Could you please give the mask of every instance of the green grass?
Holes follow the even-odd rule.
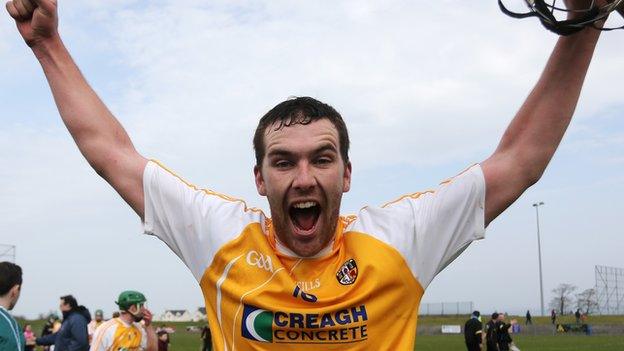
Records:
[[[522,351],[624,351],[624,335],[595,335],[591,336],[579,335],[550,335],[546,336],[523,334],[512,335],[515,342]],[[416,340],[416,351],[446,351],[465,350],[462,335],[419,335]],[[171,337],[171,351],[199,351],[201,343],[198,333],[190,333],[185,330],[186,326],[195,325],[200,325],[200,323],[187,323],[166,323],[177,330]],[[419,317],[419,325],[464,324],[466,317]],[[594,325],[624,325],[624,316],[597,316],[589,318],[589,322]],[[43,321],[29,321],[33,326],[34,331],[39,334],[43,325]],[[534,324],[550,324],[549,317],[534,318]],[[561,318],[560,323],[571,323],[575,321],[573,316]],[[520,323],[524,322],[524,318],[517,318]],[[155,326],[162,325],[158,321]]]
[[[418,325],[441,325],[446,324],[453,325],[463,325],[469,316],[421,316],[418,320]],[[616,316],[589,316],[587,323],[593,325],[624,325],[624,316],[620,315]],[[575,317],[572,315],[566,315],[557,318],[557,323],[564,324],[575,324]],[[550,317],[533,317],[533,323],[536,325],[550,325],[551,323]],[[515,319],[522,325],[524,325],[525,320],[524,316],[511,316],[507,319]],[[488,321],[489,317],[484,315],[482,317],[484,325]]]
[[[513,337],[516,344],[522,351],[619,351],[624,350],[624,337],[620,336],[605,336],[601,335],[597,336],[561,335],[547,336],[514,335]],[[415,350],[422,351],[443,351],[466,350],[463,340],[463,336],[459,335],[447,336],[418,336],[416,340],[416,346]]]

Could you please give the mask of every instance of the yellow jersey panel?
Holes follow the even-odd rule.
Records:
[[[93,351],[136,351],[145,350],[147,344],[146,333],[143,327],[137,323],[126,324],[119,318],[114,318],[99,325],[96,329],[94,333],[90,350]]]
[[[337,236],[338,241],[329,255],[315,259],[302,259],[278,255],[259,224],[255,223],[245,228],[239,237],[225,245],[217,254],[213,263],[207,270],[200,284],[205,297],[214,344],[217,350],[345,350],[412,350],[414,343],[418,305],[424,292],[397,250],[367,234],[355,232],[346,232]]]

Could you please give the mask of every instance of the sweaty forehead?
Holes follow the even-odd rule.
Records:
[[[339,149],[339,138],[337,130],[333,123],[326,119],[321,119],[307,124],[297,124],[283,127],[277,130],[273,126],[269,126],[266,130],[264,135],[266,152],[269,153],[275,149],[287,149],[295,152],[300,151],[305,151],[309,149],[315,149],[320,146],[331,145],[337,150]]]

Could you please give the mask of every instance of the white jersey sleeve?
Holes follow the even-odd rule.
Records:
[[[111,319],[99,325],[96,329],[95,329],[91,343],[90,347],[90,351],[106,351],[112,346],[114,334],[116,329],[116,323],[114,319]]]
[[[403,196],[396,201],[380,207],[366,207],[361,210],[356,219],[347,229],[372,235],[397,249],[403,256],[412,272],[423,288],[427,287],[435,276],[457,257],[474,240],[482,239],[485,233],[484,220],[485,182],[481,168],[478,163],[459,175],[444,182],[435,190]]]
[[[145,207],[143,227],[146,234],[155,235],[165,243],[184,263],[191,271],[195,278],[200,281],[206,268],[210,265],[214,256],[221,246],[241,233],[246,226],[253,222],[264,224],[264,215],[260,210],[247,208],[245,202],[208,190],[198,188],[188,183],[156,162],[150,160],[145,168],[143,176],[144,203]]]
[[[140,323],[135,323],[135,324],[140,331],[141,333],[141,335],[140,350],[145,351],[143,350],[147,350],[147,346],[148,342],[147,337],[147,332],[144,325]]]

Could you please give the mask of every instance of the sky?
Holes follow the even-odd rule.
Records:
[[[492,154],[506,127],[539,76],[557,38],[532,19],[515,20],[501,14],[495,1],[471,2],[446,0],[433,2],[413,1],[209,1],[60,0],[60,35],[89,82],[127,130],[140,153],[160,161],[194,184],[247,200],[250,205],[268,209],[266,201],[257,194],[253,180],[252,135],[260,115],[290,96],[311,96],[332,104],[343,116],[350,130],[353,179],[351,191],[344,196],[342,213],[349,214],[368,204],[379,205],[407,193],[428,189]],[[32,318],[57,309],[59,296],[72,293],[91,310],[101,308],[109,317],[119,292],[130,289],[144,291],[150,308],[158,315],[167,309],[196,309],[204,304],[200,289],[185,265],[158,239],[143,235],[139,218],[82,158],[60,120],[39,64],[20,38],[9,15],[0,15],[0,162],[0,244],[16,245],[16,261],[24,270],[23,293],[14,313]],[[543,178],[488,227],[485,240],[474,243],[433,281],[423,299],[424,303],[470,301],[483,312],[499,311],[540,313],[535,202],[544,201],[540,212],[545,300],[551,300],[551,290],[561,283],[575,284],[581,291],[595,286],[594,265],[624,267],[622,221],[624,190],[624,98],[621,93],[622,32],[608,32],[601,38],[572,124]]]

